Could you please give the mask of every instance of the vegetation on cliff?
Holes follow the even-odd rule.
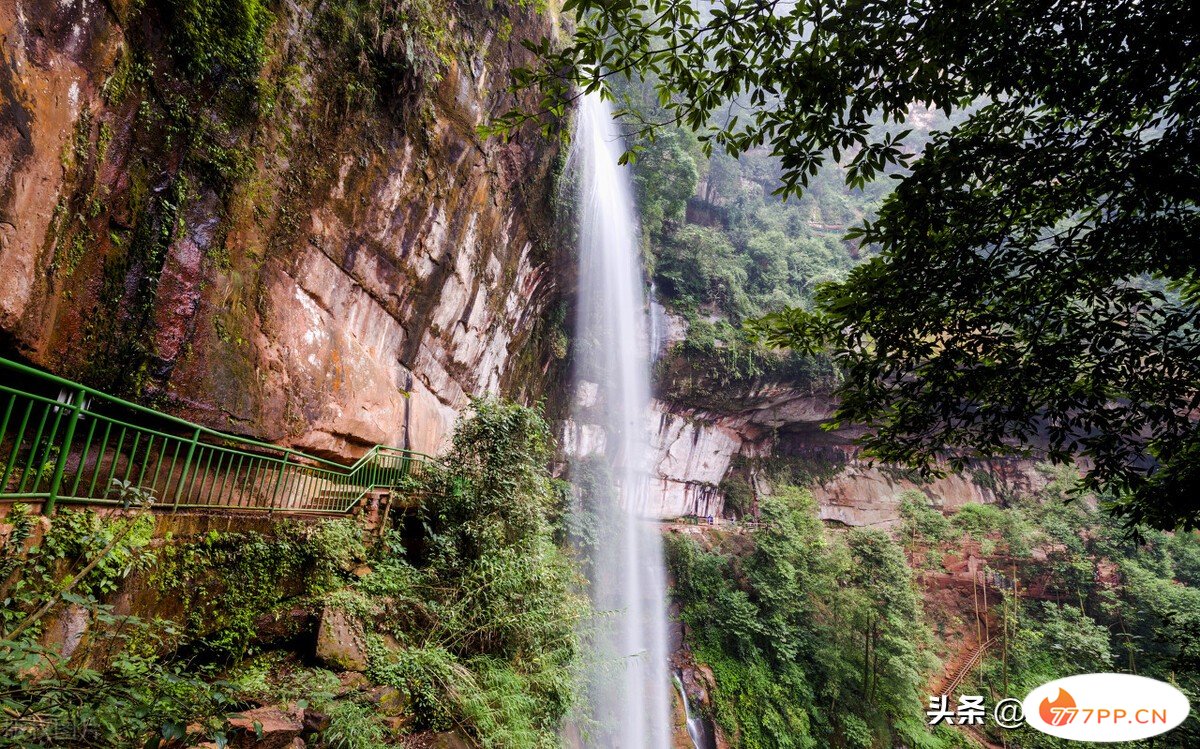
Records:
[[[1112,510],[1131,521],[1167,529],[1200,527],[1193,488],[1200,473],[1200,431],[1194,413],[1200,382],[1196,255],[1197,220],[1200,29],[1190,2],[1078,4],[1064,2],[982,5],[963,12],[902,0],[847,5],[828,1],[782,5],[735,0],[713,8],[694,2],[577,0],[581,24],[564,50],[542,50],[546,65],[528,79],[546,82],[548,108],[572,85],[602,90],[611,75],[647,78],[665,114],[634,120],[643,133],[676,122],[698,132],[707,149],[737,154],[765,148],[781,160],[780,194],[800,194],[829,163],[843,163],[853,189],[889,173],[898,180],[874,217],[865,218],[845,236],[879,248],[878,255],[815,294],[815,309],[773,313],[761,327],[772,343],[830,349],[842,370],[838,419],[871,427],[860,443],[877,457],[934,472],[941,461],[1027,453],[1062,464],[1085,459],[1084,488],[1112,493]],[[909,136],[915,101],[964,119],[938,131],[919,151]]]
[[[704,545],[686,535],[669,535],[668,561],[696,660],[712,669],[715,682],[711,715],[736,747],[749,748],[946,746],[928,732],[921,715],[921,685],[935,662],[929,650],[932,636],[923,616],[912,574],[899,544],[883,531],[862,529],[843,534],[829,532],[818,522],[809,492],[781,484],[773,496],[761,499],[762,527],[749,535],[719,536]]]
[[[1147,529],[1142,540],[1135,540],[1089,496],[1069,502],[1076,477],[1072,471],[1044,466],[1051,482],[1034,495],[1008,492],[1008,507],[969,505],[947,519],[919,492],[908,495],[904,508],[905,524],[899,536],[919,569],[940,573],[945,556],[977,553],[987,565],[987,573],[1005,589],[1002,601],[993,600],[985,627],[997,643],[989,650],[983,666],[963,687],[964,693],[1021,696],[1049,680],[1087,672],[1127,672],[1168,681],[1185,693],[1194,705],[1200,694],[1200,575],[1200,535],[1194,532],[1172,534]],[[1006,734],[1008,740],[1028,749],[1057,749],[1068,744],[1026,727]],[[1191,746],[1200,741],[1200,721],[1194,713],[1184,724],[1152,745]],[[1150,741],[1129,746],[1150,746]]]
[[[547,474],[550,442],[547,426],[537,412],[517,405],[478,400],[471,418],[461,421],[452,448],[413,491],[424,499],[414,530],[388,529],[378,538],[352,519],[276,526],[270,533],[212,531],[194,540],[152,543],[153,520],[146,512],[106,519],[88,511],[63,510],[32,548],[34,520],[21,510],[10,516],[0,560],[7,598],[0,650],[0,746],[183,747],[207,737],[223,742],[237,736],[237,714],[269,707],[305,713],[309,747],[372,749],[420,732],[454,732],[481,747],[552,747],[573,700],[578,624],[587,611],[574,565],[556,542],[564,492]],[[312,628],[334,614],[360,635],[364,675],[340,674],[312,661]],[[53,613],[80,628],[64,653],[39,645],[40,626],[21,626],[48,596],[65,600]],[[140,584],[159,604],[138,617],[113,607],[112,593],[135,594]],[[92,561],[100,562],[76,583],[74,577]]]
[[[735,747],[878,747],[902,745],[930,749],[971,745],[971,737],[944,724],[929,729],[924,711],[943,679],[979,641],[993,639],[980,668],[970,673],[958,693],[985,695],[989,705],[1006,696],[1021,698],[1046,681],[1085,672],[1129,672],[1169,681],[1195,701],[1200,695],[1200,535],[1149,531],[1141,542],[1133,539],[1090,498],[1068,502],[1075,475],[1046,466],[1049,483],[1033,495],[998,487],[1008,506],[968,505],[951,512],[938,509],[939,498],[911,489],[900,496],[901,525],[892,533],[866,529],[837,530],[821,527],[809,493],[780,482],[769,497],[759,497],[762,525],[738,531],[670,535],[668,556],[694,660],[712,670],[711,717]],[[1057,749],[1067,744],[1029,728],[1002,732],[991,726],[992,739],[1031,749]],[[1194,716],[1169,735],[1168,746],[1190,746],[1200,739],[1200,724]],[[971,575],[967,557],[978,559],[979,575]],[[996,482],[983,471],[978,480]]]

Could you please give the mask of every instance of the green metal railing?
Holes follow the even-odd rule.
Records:
[[[154,496],[157,508],[208,508],[347,513],[372,490],[401,488],[418,475],[430,456],[398,448],[375,446],[350,466],[287,448],[223,433],[124,400],[0,357],[0,500],[42,501],[45,514],[53,513],[56,503],[121,504],[130,486]]]

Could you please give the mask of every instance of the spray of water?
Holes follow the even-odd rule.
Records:
[[[649,458],[648,425],[650,356],[633,199],[628,171],[617,163],[623,147],[609,106],[596,95],[587,95],[580,105],[571,158],[578,179],[580,230],[580,290],[576,331],[576,380],[597,385],[598,407],[576,417],[598,423],[605,435],[599,457],[612,481],[588,509],[596,526],[595,541],[585,549],[593,604],[604,613],[593,637],[596,654],[585,697],[592,722],[583,741],[587,746],[608,749],[659,749],[670,745],[669,703],[671,683],[667,668],[665,577],[661,540],[655,525],[646,518]]]

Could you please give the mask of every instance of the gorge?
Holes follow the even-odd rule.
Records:
[[[849,185],[848,153],[814,171],[804,193],[785,201],[773,193],[791,168],[767,147],[705,151],[702,129],[673,121],[650,78],[608,77],[610,99],[576,89],[560,110],[545,110],[546,82],[527,73],[587,24],[558,3],[325,0],[0,0],[0,359],[0,419],[0,747],[512,748],[852,749],[1058,746],[1031,729],[974,731],[926,722],[928,697],[945,689],[1002,697],[1079,670],[1129,670],[1173,681],[1194,700],[1200,697],[1195,641],[1200,612],[1200,538],[1186,530],[1125,536],[1104,495],[1071,493],[1076,471],[1029,455],[971,460],[936,477],[864,458],[856,441],[867,429],[833,420],[846,374],[828,355],[767,347],[744,324],[781,308],[810,309],[821,283],[842,280],[881,252],[844,231],[878,216],[890,189],[885,179]],[[961,121],[916,103],[905,114],[916,154]],[[1192,746],[1200,732],[1194,716],[1161,747]],[[543,115],[497,129],[513,109]],[[98,493],[70,492],[89,468]],[[101,425],[119,413],[137,437]],[[41,488],[66,486],[56,510]],[[363,461],[377,473],[343,477]]]

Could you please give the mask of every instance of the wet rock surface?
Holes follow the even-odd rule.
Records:
[[[404,102],[374,105],[347,101],[339,66],[346,56],[321,37],[320,7],[305,0],[275,8],[255,86],[275,97],[268,117],[261,101],[236,99],[236,87],[195,83],[167,51],[171,26],[154,5],[138,10],[121,3],[0,0],[0,31],[6,63],[0,76],[0,257],[0,350],[122,395],[140,398],[211,426],[340,456],[352,456],[371,443],[389,443],[434,452],[471,395],[502,391],[536,398],[550,362],[531,337],[560,285],[551,227],[555,142],[526,129],[508,141],[481,138],[475,128],[516,101],[504,91],[508,70],[529,60],[520,38],[545,34],[551,19],[521,5],[502,12],[458,5],[453,17],[440,19],[461,43],[440,76]],[[189,102],[189,117],[170,127],[210,128],[205,152],[187,152],[165,123],[180,112],[161,107],[162,89]],[[218,175],[197,167],[202,156]]]

